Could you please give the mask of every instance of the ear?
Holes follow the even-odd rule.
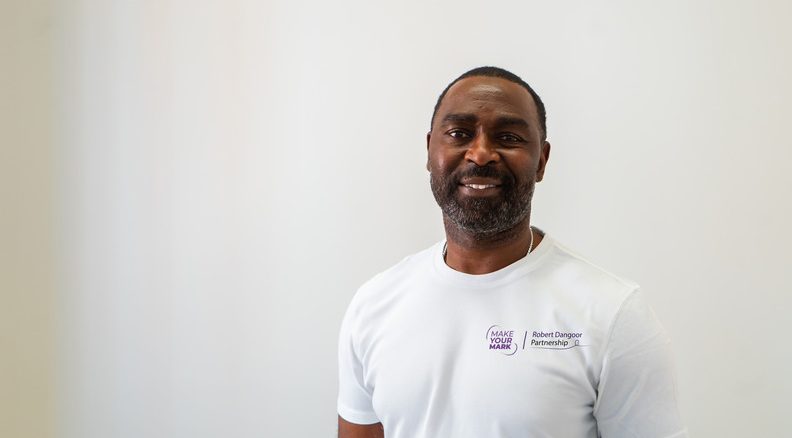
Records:
[[[427,158],[426,167],[427,171],[431,170],[430,169],[429,162],[429,146],[431,138],[431,131],[429,131],[426,135]]]
[[[551,147],[550,143],[545,140],[541,148],[539,162],[537,171],[535,181],[538,182],[542,181],[546,166],[549,159]]]

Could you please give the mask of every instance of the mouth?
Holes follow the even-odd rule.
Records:
[[[478,190],[483,190],[491,188],[499,187],[498,185],[494,184],[460,184],[463,186],[471,189]]]
[[[495,177],[473,176],[468,176],[459,179],[459,184],[476,189],[481,189],[500,186],[502,182],[501,178]]]
[[[496,196],[500,194],[502,187],[500,183],[492,182],[482,182],[478,181],[476,182],[462,182],[458,185],[459,191],[463,196],[476,197],[485,197]]]
[[[471,176],[473,177],[465,177],[459,180],[460,189],[464,192],[474,195],[492,194],[500,190],[502,183],[501,179],[493,177]]]

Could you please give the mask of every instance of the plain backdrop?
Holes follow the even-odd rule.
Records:
[[[436,97],[449,81],[472,66],[495,65],[510,69],[531,83],[546,103],[552,151],[544,181],[536,187],[533,223],[597,264],[640,283],[673,340],[679,379],[680,407],[693,437],[782,437],[792,428],[790,319],[792,111],[792,3],[785,1],[350,1],[73,1],[28,3],[12,0],[18,13],[16,69],[7,89],[50,90],[32,111],[7,110],[19,131],[6,131],[12,192],[7,205],[46,221],[39,223],[20,216],[3,233],[50,236],[4,286],[17,303],[3,314],[32,316],[9,319],[13,341],[5,352],[20,367],[10,397],[41,394],[19,409],[15,430],[30,431],[22,417],[51,423],[49,434],[66,438],[149,437],[334,437],[336,425],[336,337],[343,313],[356,288],[372,275],[443,238],[440,213],[428,189],[425,136]],[[30,249],[23,238],[13,247]]]

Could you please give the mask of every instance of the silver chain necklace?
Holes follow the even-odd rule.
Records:
[[[534,237],[532,227],[529,227],[530,235],[530,242],[528,251],[526,255],[531,253],[534,248],[533,249]],[[442,254],[444,262],[446,260],[447,252],[447,240],[444,244]]]

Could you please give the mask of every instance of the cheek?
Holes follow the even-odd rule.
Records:
[[[522,185],[534,182],[536,177],[536,173],[538,168],[538,161],[531,158],[520,155],[515,155],[504,160],[507,166],[514,177],[517,184]]]
[[[456,167],[459,160],[457,156],[454,154],[446,152],[444,153],[430,150],[428,164],[430,172],[437,173],[443,175],[452,173]]]

